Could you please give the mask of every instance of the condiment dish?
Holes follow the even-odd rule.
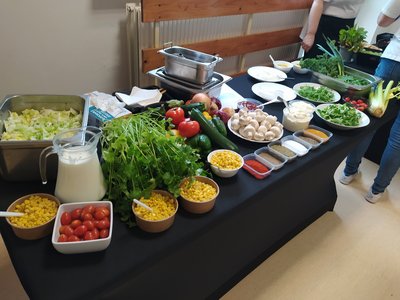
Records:
[[[293,68],[293,64],[287,61],[281,60],[276,60],[273,62],[274,68],[275,68],[286,73],[289,73],[292,68]]]
[[[244,169],[257,179],[263,179],[270,175],[273,169],[272,165],[259,160],[256,156],[256,155],[252,153],[253,154],[248,154],[243,157],[244,161],[243,169]],[[260,164],[266,168],[266,171],[257,170],[255,167],[251,162],[255,163],[253,162],[255,161]]]
[[[306,74],[309,70],[305,68],[302,68],[300,64],[300,61],[298,60],[292,62],[293,68],[294,71],[299,74]]]

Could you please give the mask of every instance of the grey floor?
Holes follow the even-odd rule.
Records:
[[[324,215],[308,227],[269,258],[245,278],[223,297],[222,300],[261,299],[287,300],[316,299],[332,300],[345,299],[380,299],[400,299],[400,233],[400,174],[398,173],[382,199],[376,204],[367,203],[363,197],[375,176],[377,165],[365,159],[361,165],[362,175],[348,187],[337,182],[338,198],[334,211]],[[0,240],[0,299],[28,299],[16,275],[2,240]],[[336,180],[343,167],[341,164],[335,175]]]

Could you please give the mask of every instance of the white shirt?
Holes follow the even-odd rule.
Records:
[[[324,0],[324,6],[322,14],[326,15],[340,18],[347,19],[356,18],[362,4],[363,4],[364,0]]]
[[[394,36],[382,55],[382,57],[394,60],[400,62],[400,29],[399,27],[394,35]],[[387,16],[395,19],[400,16],[400,0],[390,0],[383,8],[381,12]]]

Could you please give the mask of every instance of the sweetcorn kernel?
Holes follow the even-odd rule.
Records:
[[[175,200],[172,198],[156,192],[152,192],[151,196],[147,199],[143,197],[139,200],[154,210],[152,212],[145,208],[138,205],[135,206],[134,209],[135,212],[140,218],[151,221],[157,221],[165,219],[171,216],[175,213],[176,208],[175,204]]]
[[[203,202],[208,201],[212,199],[216,196],[217,192],[217,191],[214,187],[209,184],[201,182],[197,180],[190,182],[188,179],[181,187],[181,196],[189,200],[197,202]]]
[[[58,204],[54,201],[50,199],[36,195],[33,195],[26,199],[21,203],[15,206],[14,212],[20,212],[25,214],[20,217],[9,217],[9,221],[14,225],[24,228],[30,228],[34,227],[39,226],[49,221],[56,215],[58,208]]]
[[[210,161],[211,164],[221,169],[233,170],[234,169],[240,168],[240,167],[242,163],[240,156],[238,154],[228,151],[218,151],[213,155],[211,156]]]

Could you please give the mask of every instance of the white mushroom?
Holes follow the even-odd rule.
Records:
[[[276,137],[279,137],[281,135],[282,131],[282,129],[277,126],[273,126],[268,130],[271,132],[273,132]]]
[[[242,116],[247,116],[248,112],[247,108],[242,108],[244,109],[239,110],[238,115],[239,113],[239,117]]]
[[[254,111],[250,111],[249,113],[248,111],[248,116],[249,116],[253,119],[257,118],[256,117],[256,112]]]
[[[266,120],[263,120],[260,124],[260,126],[265,126],[269,131],[269,127],[270,129],[272,125]]]
[[[252,139],[256,131],[254,127],[249,124],[250,125],[248,125],[244,128],[243,133],[244,137],[249,138],[247,139]]]
[[[270,141],[275,138],[275,136],[273,132],[269,131],[265,133],[264,137],[266,141]]]
[[[252,119],[249,123],[249,125],[251,125],[253,127],[257,130],[259,126],[259,121],[258,123],[256,119]]]
[[[258,141],[260,141],[264,140],[264,134],[261,133],[256,131],[254,135],[254,139]]]
[[[257,112],[256,110],[256,114],[255,119],[260,123],[266,119],[266,115],[261,111],[259,111]]]
[[[239,122],[241,126],[245,126],[249,124],[249,123],[252,119],[252,118],[246,115],[243,115],[239,117]]]
[[[266,126],[262,125],[260,125],[257,130],[257,132],[262,133],[264,136],[267,131],[268,133],[268,128]]]
[[[239,113],[234,113],[232,117],[232,121],[235,119],[239,119]]]
[[[267,121],[273,126],[277,120],[277,117],[276,116],[268,115],[266,118]]]
[[[246,127],[240,127],[238,131],[240,135],[244,137],[245,136],[244,132],[244,128]]]
[[[282,130],[283,129],[283,125],[279,122],[278,121],[273,125],[278,127]]]
[[[240,126],[239,120],[237,117],[236,119],[232,119],[231,122],[231,126],[232,130],[236,131],[239,130]]]

